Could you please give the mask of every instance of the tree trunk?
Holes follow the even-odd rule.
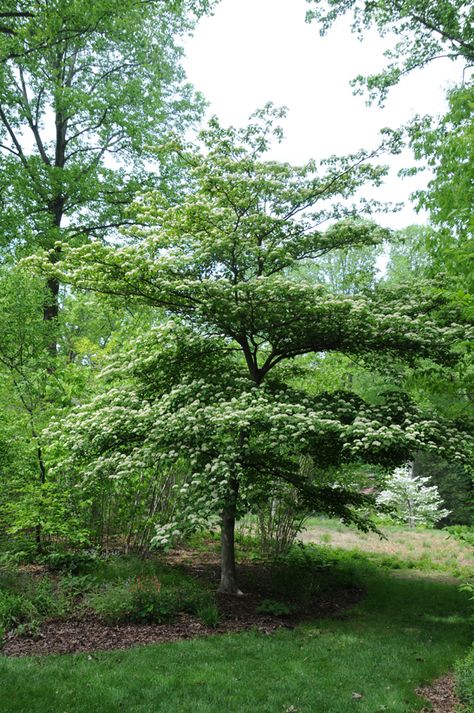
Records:
[[[45,321],[56,321],[59,315],[59,295],[60,285],[57,278],[52,277],[47,280],[48,295],[43,310],[43,317]],[[52,218],[52,236],[56,241],[60,235],[60,230],[64,207],[64,197],[60,195],[51,201],[48,207]],[[57,344],[56,339],[53,339],[48,346],[48,350],[53,357],[57,357]],[[60,248],[55,246],[50,258],[54,264],[60,259],[61,253]]]
[[[37,456],[39,468],[40,476],[40,488],[45,484],[46,480],[46,470],[44,462],[42,450],[38,444],[37,451]],[[41,553],[43,549],[42,524],[39,521],[35,528],[35,539],[37,552]],[[34,433],[34,437],[37,438],[35,431]]]
[[[235,526],[236,506],[238,491],[238,480],[233,480],[229,487],[228,498],[222,513],[221,530],[221,576],[220,585],[218,591],[222,593],[237,595],[242,594],[237,585],[237,581],[235,561],[235,546],[234,542]]]

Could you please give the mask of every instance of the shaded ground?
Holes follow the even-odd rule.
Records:
[[[367,713],[410,713],[423,707],[423,713],[455,713],[452,677],[441,674],[451,669],[454,661],[462,656],[470,641],[470,618],[467,612],[468,598],[450,582],[430,578],[430,572],[397,571],[395,576],[384,568],[365,567],[363,559],[343,556],[335,569],[321,567],[330,586],[313,594],[296,617],[275,617],[256,613],[257,606],[266,598],[283,602],[281,577],[277,593],[275,571],[254,562],[247,562],[238,569],[245,598],[217,596],[221,617],[218,628],[208,628],[187,613],[177,616],[173,625],[105,625],[96,614],[84,612],[81,618],[45,623],[38,638],[11,636],[6,645],[7,656],[0,656],[0,677],[2,681],[0,713],[49,713],[53,710],[71,713],[116,713],[121,709],[142,713],[213,713],[220,709],[243,713],[291,711],[302,713]],[[210,541],[192,551],[172,552],[169,563],[216,589],[219,575],[218,558]],[[39,654],[55,652],[85,651],[83,656],[28,657],[23,654]],[[303,579],[297,567],[289,571],[295,584],[301,590]],[[366,593],[351,586],[355,580],[365,582]],[[316,568],[312,573],[322,587],[324,579]],[[207,636],[228,631],[228,636]],[[142,645],[163,642],[159,647]]]

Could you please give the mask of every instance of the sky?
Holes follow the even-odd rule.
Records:
[[[379,130],[386,126],[396,128],[416,114],[445,112],[445,94],[450,82],[458,81],[457,71],[451,62],[440,60],[410,75],[392,90],[384,108],[366,106],[364,97],[353,95],[349,82],[357,75],[376,72],[384,66],[383,52],[394,38],[381,39],[376,32],[365,35],[363,42],[351,33],[348,19],[342,17],[325,38],[320,38],[317,24],[305,24],[306,0],[221,0],[213,16],[204,18],[199,23],[192,38],[186,40],[184,65],[188,78],[210,103],[208,115],[216,114],[223,124],[245,125],[251,113],[269,101],[288,107],[288,118],[282,122],[285,134],[284,142],[272,150],[272,158],[297,164],[335,154],[342,155],[363,148],[374,148],[380,143]],[[424,186],[427,180],[426,174],[403,180],[396,176],[398,169],[414,163],[408,151],[401,156],[387,161],[392,167],[390,176],[377,194],[371,189],[371,196],[394,202],[405,201],[406,205],[400,213],[377,216],[377,220],[388,227],[402,228],[413,223],[425,222],[426,216],[415,212],[409,200],[409,193]]]

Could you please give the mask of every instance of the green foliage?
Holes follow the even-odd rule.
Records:
[[[254,512],[256,516],[256,533],[258,538],[261,554],[268,557],[281,555],[288,551],[303,528],[308,514],[307,504],[299,496],[295,488],[290,485],[276,482],[273,486],[263,488],[264,492],[255,497],[256,503],[254,507]],[[304,468],[304,461],[300,465],[300,470]],[[308,465],[311,474],[312,461]]]
[[[474,528],[462,525],[453,525],[445,528],[448,532],[458,540],[462,542],[465,542],[470,545],[474,546]]]
[[[271,584],[272,592],[281,597],[292,601],[302,608],[309,605],[314,597],[321,591],[321,579],[319,575],[327,565],[322,554],[303,548],[293,547],[287,554],[279,558],[272,564],[271,575]]]
[[[4,630],[9,630],[20,624],[33,620],[36,614],[35,608],[33,604],[20,594],[15,594],[2,590],[0,593],[0,626]]]
[[[449,102],[448,112],[436,121],[425,118],[424,123],[413,125],[411,129],[411,144],[417,159],[425,158],[435,174],[428,184],[427,190],[420,194],[420,207],[429,210],[432,223],[442,231],[437,240],[445,243],[438,246],[446,249],[458,247],[467,250],[474,237],[474,225],[472,211],[472,205],[474,201],[474,128],[472,119],[474,108],[474,86],[467,85],[452,89],[448,96]]]
[[[23,626],[22,631],[33,633],[37,630],[40,622],[46,618],[64,615],[70,608],[71,601],[64,591],[59,591],[51,580],[45,577],[37,578],[27,574],[23,574],[13,569],[0,569],[0,627],[6,631]]]
[[[2,414],[0,421],[0,520],[5,531],[10,534],[35,531],[38,542],[45,536],[62,537],[72,542],[83,543],[89,538],[80,523],[72,494],[61,485],[49,479],[42,430],[57,409],[71,402],[80,389],[75,388],[73,378],[69,379],[69,396],[64,387],[66,376],[71,371],[62,355],[53,356],[50,346],[58,339],[58,325],[51,320],[44,320],[44,309],[49,300],[43,280],[33,278],[22,270],[6,267],[0,268],[0,376],[2,380],[0,403]]]
[[[473,713],[474,709],[474,647],[466,657],[457,663],[455,668],[456,688],[456,693],[461,704],[461,709],[462,713]]]
[[[102,592],[89,595],[87,603],[108,622],[115,623],[127,621],[136,622],[147,622],[164,623],[171,620],[175,612],[173,592],[161,592],[161,586],[158,580],[143,580],[139,579],[132,583],[116,586],[110,586]]]
[[[96,611],[107,621],[113,623],[130,621],[135,622],[144,622],[165,623],[173,620],[178,612],[183,611],[196,614],[203,619],[207,617],[210,622],[216,621],[215,612],[212,608],[212,601],[209,594],[191,582],[187,582],[176,585],[162,583],[157,576],[138,576],[131,580],[118,584],[110,584],[101,591],[89,594],[86,600],[87,605]]]
[[[219,614],[212,596],[207,587],[180,573],[161,566],[154,562],[131,557],[96,558],[86,554],[57,552],[42,556],[41,561],[48,565],[53,575],[34,576],[11,567],[0,569],[0,626],[5,630],[21,627],[23,632],[35,633],[44,619],[68,616],[71,612],[84,614],[84,608],[94,610],[110,623],[133,622],[145,622],[164,623],[172,621],[179,612],[185,612],[195,615],[207,626],[215,629],[219,620]]]
[[[370,246],[354,247],[332,251],[316,262],[310,261],[296,269],[296,277],[327,285],[332,291],[348,295],[362,292],[374,287],[376,283],[378,270],[377,265],[377,259],[383,252],[382,244]]]
[[[431,222],[435,229],[430,235],[427,246],[433,264],[432,269],[445,271],[452,276],[452,292],[472,317],[473,311],[472,295],[474,288],[472,265],[474,246],[474,224],[472,207],[474,200],[474,123],[472,118],[474,107],[474,86],[468,83],[451,90],[448,96],[449,108],[445,115],[435,120],[428,117],[415,121],[409,130],[411,144],[416,158],[425,160],[434,174],[426,189],[417,193],[418,205],[429,211]]]
[[[466,526],[471,524],[473,519],[473,504],[472,499],[473,483],[471,475],[461,467],[442,460],[431,454],[421,453],[416,456],[414,465],[415,474],[421,473],[429,476],[431,483],[437,486],[440,496],[445,506],[450,512],[443,521],[443,525],[455,525]]]
[[[218,608],[215,603],[209,602],[204,602],[196,607],[196,614],[200,621],[206,626],[212,629],[216,628],[219,624],[220,616]]]
[[[63,574],[74,576],[78,574],[83,574],[91,570],[97,561],[97,557],[96,553],[92,552],[79,551],[75,552],[67,551],[54,551],[41,556],[36,560],[46,565],[49,571],[54,572],[59,572]]]
[[[432,265],[432,259],[427,249],[427,245],[433,231],[425,226],[413,225],[402,230],[398,231],[394,240],[390,243],[389,250],[389,258],[384,279],[394,283],[405,282],[429,275],[430,269]]]
[[[284,603],[280,602],[270,599],[264,599],[261,603],[256,609],[256,612],[264,614],[269,614],[273,616],[280,617],[288,616],[291,612],[290,607]]]
[[[385,55],[390,61],[382,71],[364,78],[360,76],[353,81],[356,87],[366,86],[371,99],[377,98],[382,102],[386,97],[388,90],[399,81],[401,77],[414,69],[422,67],[440,56],[452,59],[462,58],[467,65],[471,65],[474,58],[474,39],[472,19],[472,5],[466,0],[443,0],[434,4],[426,0],[409,0],[402,4],[394,0],[311,0],[306,0],[313,8],[307,12],[307,21],[318,21],[321,34],[325,34],[337,18],[347,13],[352,14],[352,29],[361,36],[369,27],[375,27],[382,36],[392,33],[396,41],[394,46],[386,51]]]

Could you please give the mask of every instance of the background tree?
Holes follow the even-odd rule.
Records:
[[[464,292],[464,301],[468,302],[474,291],[472,263],[474,256],[474,219],[473,215],[474,195],[474,86],[467,85],[452,89],[449,94],[449,111],[443,116],[435,120],[429,116],[416,120],[410,128],[410,142],[416,158],[427,162],[433,173],[426,189],[415,194],[419,207],[429,211],[432,228],[426,244],[427,253],[431,256],[433,269],[447,271],[453,276],[453,289]]]
[[[148,146],[170,131],[184,130],[201,113],[202,101],[186,83],[180,61],[182,50],[178,43],[180,37],[191,29],[194,18],[210,9],[210,3],[181,0],[175,3],[99,0],[93,3],[80,2],[9,2],[4,14],[8,19],[8,31],[4,33],[0,47],[0,240],[14,255],[28,253],[39,247],[52,248],[58,240],[82,241],[90,237],[111,239],[117,227],[129,224],[128,207],[134,197],[148,185],[160,185],[162,191],[176,189],[170,166],[152,159]],[[53,296],[45,307],[45,318],[54,318],[58,312],[58,282],[51,277],[49,288]],[[58,251],[51,253],[51,259],[59,259]]]
[[[53,409],[54,392],[59,389],[60,375],[51,371],[51,357],[46,346],[56,337],[54,323],[43,321],[43,307],[46,297],[43,281],[20,272],[4,269],[0,270],[0,371],[1,379],[0,402],[2,406],[2,438],[10,443],[8,465],[1,468],[2,482],[1,519],[8,529],[18,524],[18,510],[21,502],[26,496],[31,504],[27,527],[35,530],[36,542],[39,547],[42,539],[41,501],[46,480],[46,465],[42,432]]]
[[[382,36],[391,33],[396,40],[395,45],[384,53],[390,62],[385,69],[366,78],[359,76],[353,81],[358,88],[366,87],[372,100],[376,98],[383,102],[390,87],[398,83],[401,77],[411,71],[439,58],[460,59],[468,66],[472,66],[474,59],[474,17],[471,3],[464,0],[443,0],[434,4],[426,0],[409,0],[405,2],[398,0],[348,0],[306,0],[312,6],[307,15],[307,20],[318,22],[321,34],[326,34],[337,18],[350,12],[352,16],[352,29],[361,35],[371,27],[375,27]]]
[[[48,473],[44,429],[57,413],[67,411],[81,400],[91,399],[97,392],[96,375],[107,356],[158,319],[156,311],[151,318],[146,307],[136,314],[117,303],[98,302],[93,296],[68,295],[64,302],[59,321],[44,321],[43,308],[48,295],[42,279],[33,278],[20,269],[4,266],[0,271],[0,406],[2,413],[0,424],[0,476],[1,483],[0,518],[3,535],[34,532],[37,548],[42,548],[52,537],[74,543],[89,541],[101,542],[101,534],[110,529],[110,521],[117,517],[104,492],[101,510],[104,514],[102,525],[96,525],[93,517],[78,527],[78,518],[84,506],[63,483],[57,483]],[[59,347],[54,357],[47,348],[53,339]],[[115,507],[125,516],[126,506]]]
[[[397,240],[391,244],[388,264],[384,280],[393,284],[414,281],[422,276],[431,277],[442,272],[446,275],[445,288],[463,312],[467,320],[472,320],[472,298],[469,293],[469,273],[467,261],[463,260],[461,246],[454,247],[454,233],[444,231],[444,250],[440,232],[434,227],[411,226],[397,234]],[[418,400],[431,405],[448,418],[462,419],[467,423],[472,422],[474,394],[474,369],[471,343],[465,342],[458,345],[459,357],[456,365],[439,367],[431,363],[418,364],[416,369],[405,368],[396,375],[396,382],[404,384],[404,388]],[[433,454],[420,452],[413,455],[414,473],[430,477],[432,485],[436,485],[450,512],[446,522],[469,524],[472,520],[472,477],[456,464],[442,459]],[[463,237],[459,239],[467,246]]]
[[[400,522],[405,523],[412,528],[418,525],[433,525],[449,515],[449,511],[443,507],[443,502],[436,486],[428,485],[430,478],[414,475],[412,463],[395,469],[386,482],[385,489],[377,495],[377,505],[387,505],[392,508],[391,517]]]
[[[296,282],[291,273],[300,261],[320,258],[337,249],[377,244],[390,233],[363,219],[339,220],[322,232],[319,226],[326,220],[354,215],[355,208],[346,202],[363,184],[378,184],[385,170],[367,163],[367,153],[296,167],[262,159],[274,130],[275,112],[269,108],[244,130],[223,129],[215,119],[201,136],[205,151],[189,150],[183,154],[192,171],[193,189],[179,205],[170,205],[165,196],[151,192],[136,208],[146,230],[133,229],[142,239],[135,245],[112,250],[98,243],[68,251],[62,266],[52,267],[47,257],[31,262],[80,288],[142,301],[166,310],[171,320],[157,331],[136,341],[114,370],[121,383],[75,413],[65,423],[55,461],[58,472],[119,479],[149,469],[157,472],[185,459],[190,475],[180,491],[186,504],[176,509],[180,519],[195,527],[218,516],[221,522],[221,591],[237,592],[233,538],[236,517],[247,509],[256,491],[277,480],[292,484],[313,507],[369,527],[357,506],[371,500],[355,487],[340,486],[330,468],[347,461],[391,465],[404,462],[412,451],[427,448],[463,461],[470,457],[471,440],[459,431],[460,424],[443,419],[394,390],[369,402],[350,391],[310,395],[287,384],[286,370],[300,354],[336,352],[367,360],[375,371],[388,361],[414,363],[423,358],[448,363],[456,359],[454,345],[467,334],[458,309],[427,283],[378,288],[349,296],[310,281]],[[161,543],[182,527],[174,519],[156,538]],[[313,477],[297,468],[302,456],[314,463]]]
[[[367,89],[369,101],[378,99],[382,104],[391,86],[397,83],[403,75],[438,58],[457,59],[464,63],[464,72],[455,76],[455,84],[448,93],[449,109],[445,115],[437,118],[428,116],[416,117],[405,129],[416,159],[422,161],[433,170],[426,189],[418,191],[415,195],[418,207],[428,209],[433,228],[427,248],[435,262],[437,271],[449,269],[454,277],[463,276],[463,288],[472,293],[473,224],[472,219],[472,173],[474,145],[473,115],[474,91],[472,80],[472,69],[474,65],[474,18],[472,4],[463,0],[444,0],[433,5],[425,0],[412,0],[402,3],[397,0],[378,0],[372,3],[361,0],[308,0],[312,7],[308,14],[308,21],[318,21],[322,35],[326,33],[337,18],[347,13],[352,14],[352,28],[361,35],[374,25],[382,36],[391,31],[398,41],[385,53],[390,61],[384,71],[365,77],[358,76],[353,82],[359,93]],[[408,174],[422,170],[419,166],[402,172]]]
[[[436,485],[441,499],[450,513],[443,518],[443,525],[471,525],[473,520],[473,495],[474,487],[472,478],[460,464],[455,465],[442,460],[434,454],[419,452],[414,459],[414,475],[429,475],[429,481],[431,485]]]

